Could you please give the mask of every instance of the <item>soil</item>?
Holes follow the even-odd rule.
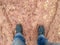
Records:
[[[13,38],[15,34],[16,31],[15,30],[16,24],[22,24],[23,28],[23,33],[24,37],[26,40],[26,45],[37,45],[38,30],[37,30],[39,25],[44,25],[45,29],[45,37],[48,38],[49,41],[52,42],[60,42],[60,0],[0,0],[0,38],[1,42],[0,40],[0,45],[12,45]]]

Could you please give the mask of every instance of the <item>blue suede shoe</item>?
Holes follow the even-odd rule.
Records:
[[[16,27],[16,33],[22,33],[22,31],[23,29],[21,24],[17,24]]]
[[[44,26],[39,26],[38,29],[38,35],[42,35],[40,34],[45,35],[45,31]]]
[[[46,41],[47,43],[48,41],[45,37],[45,31],[44,26],[39,26],[38,29],[38,37],[37,41],[38,45],[46,45]]]

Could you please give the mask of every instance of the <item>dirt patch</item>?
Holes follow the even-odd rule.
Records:
[[[38,31],[37,29],[39,25],[44,25],[46,34],[44,35],[50,40],[48,41],[55,42],[60,42],[60,19],[59,21],[60,17],[60,12],[59,14],[60,10],[60,1],[58,0],[51,0],[53,1],[49,0],[0,0],[0,38],[1,42],[0,40],[0,45],[11,45],[12,43],[13,37],[15,33],[15,28],[16,24],[21,23],[23,26],[23,34],[26,40],[26,44],[29,45],[37,45],[37,40],[38,34],[37,30]]]

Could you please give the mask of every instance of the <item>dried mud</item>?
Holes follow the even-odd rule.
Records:
[[[13,38],[15,34],[15,30],[16,24],[22,24],[23,28],[23,33],[24,37],[26,40],[26,44],[29,45],[37,45],[38,30],[37,29],[39,25],[44,25],[45,29],[45,33],[46,39],[47,37],[49,41],[52,42],[60,42],[60,0],[0,0],[0,45],[11,45],[13,40]]]

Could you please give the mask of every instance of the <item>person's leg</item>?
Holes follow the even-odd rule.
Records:
[[[37,41],[38,45],[45,45],[47,41],[48,42],[49,41],[45,38],[44,34],[45,36],[45,31],[43,26],[39,26],[38,29],[38,40]]]
[[[16,33],[14,37],[13,44],[11,45],[25,45],[25,40],[22,34],[22,26],[18,24],[16,26]]]
[[[43,36],[45,35],[39,35],[38,38],[38,45],[44,45],[49,41]]]

